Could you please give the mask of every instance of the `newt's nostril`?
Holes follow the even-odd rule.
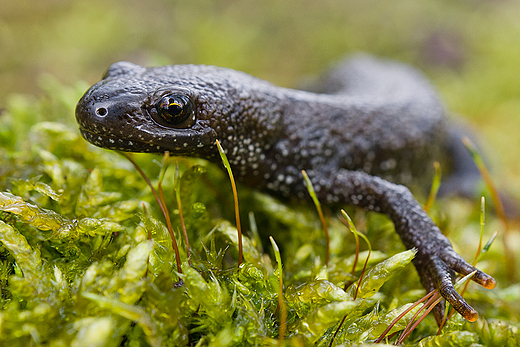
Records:
[[[108,114],[108,110],[104,107],[100,107],[98,108],[97,108],[95,112],[97,116],[103,117],[107,115]]]

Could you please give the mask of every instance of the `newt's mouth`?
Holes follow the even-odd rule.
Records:
[[[131,152],[163,152],[168,150],[166,149],[162,149],[159,145],[134,139],[131,140],[127,139],[114,137],[92,132],[84,128],[80,127],[80,131],[84,139],[93,144],[99,147],[114,150],[124,151]]]

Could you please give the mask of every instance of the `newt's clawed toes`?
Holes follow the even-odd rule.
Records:
[[[455,272],[465,275],[475,272],[472,278],[472,280],[486,288],[491,289],[496,285],[496,280],[492,277],[481,271],[476,269],[471,265],[465,261],[457,254],[454,257],[454,251],[450,248],[436,251],[438,256],[433,255],[419,255],[419,264],[418,268],[423,284],[427,282],[429,288],[437,288],[444,299],[450,303],[456,311],[460,313],[466,320],[473,322],[478,319],[478,312],[468,304],[456,290],[454,284]],[[442,304],[434,309],[433,313],[438,324],[440,325],[444,315],[444,308]]]

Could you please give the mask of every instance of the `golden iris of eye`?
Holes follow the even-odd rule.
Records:
[[[170,95],[162,98],[158,104],[156,108],[162,119],[166,124],[173,125],[177,125],[182,123],[187,120],[190,116],[192,112],[191,102],[187,96],[183,95]]]

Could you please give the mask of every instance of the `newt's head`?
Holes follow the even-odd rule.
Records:
[[[253,134],[260,131],[263,126],[273,126],[280,117],[273,110],[259,107],[255,112],[255,103],[249,92],[252,84],[262,85],[267,83],[245,74],[228,69],[201,65],[179,65],[147,68],[128,62],[116,62],[109,67],[102,80],[90,88],[79,101],[76,107],[76,118],[84,138],[97,146],[116,150],[136,152],[162,152],[169,151],[174,155],[183,155],[209,158],[217,155],[215,142],[217,138],[230,147],[234,146],[239,137],[243,137],[243,131],[252,130]]]
[[[116,150],[136,152],[161,152],[170,151],[175,154],[204,156],[204,148],[213,147],[217,136],[214,123],[221,114],[215,107],[208,108],[208,103],[204,100],[207,96],[197,84],[201,81],[194,80],[186,73],[192,70],[182,66],[174,67],[147,68],[127,62],[116,62],[109,67],[102,80],[90,88],[79,101],[76,107],[76,118],[84,138],[97,146]]]

